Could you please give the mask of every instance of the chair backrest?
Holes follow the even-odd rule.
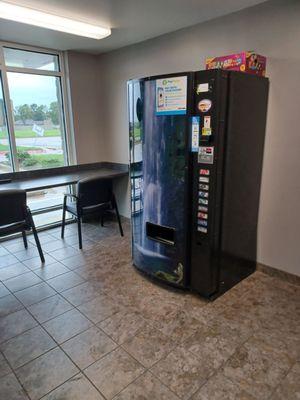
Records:
[[[26,191],[22,190],[0,190],[0,226],[7,225],[26,220]]]
[[[92,178],[87,178],[82,180],[77,183],[77,195],[80,199],[80,203],[82,207],[97,205],[98,204],[110,202],[112,199],[112,180],[107,178],[99,177],[94,177]]]

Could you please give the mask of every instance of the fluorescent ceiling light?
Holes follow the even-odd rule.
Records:
[[[85,23],[67,18],[20,6],[14,5],[13,4],[0,1],[0,18],[36,26],[44,28],[90,38],[99,39],[105,38],[111,34],[111,29]]]

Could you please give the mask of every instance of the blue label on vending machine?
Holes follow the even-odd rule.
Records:
[[[199,140],[200,122],[200,116],[193,116],[191,119],[191,151],[194,152],[198,152],[199,146]]]

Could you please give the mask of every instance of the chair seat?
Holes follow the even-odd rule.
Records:
[[[25,230],[30,230],[30,227],[29,227],[27,222],[25,221],[19,221],[21,222],[14,223],[7,225],[2,225],[0,228],[0,236],[4,236],[19,232]]]
[[[69,193],[65,194],[63,204],[62,226],[61,237],[64,238],[65,225],[66,221],[66,212],[71,213],[77,221],[79,245],[79,249],[82,249],[82,233],[81,224],[82,220],[85,221],[84,217],[93,216],[99,218],[102,226],[104,226],[104,214],[108,211],[114,211],[117,217],[120,233],[123,237],[123,231],[116,201],[113,191],[112,179],[105,178],[95,176],[97,177],[87,178],[77,182],[76,195]]]
[[[106,202],[107,203],[101,203],[96,205],[81,207],[80,212],[82,216],[85,215],[99,212],[103,212],[111,208],[111,204]],[[66,204],[66,211],[67,211],[76,216],[77,216],[77,207],[76,202],[71,202]]]

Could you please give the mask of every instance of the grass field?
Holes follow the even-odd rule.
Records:
[[[25,129],[27,130],[15,130],[15,137],[18,138],[32,138],[39,137],[37,134],[30,129]],[[45,130],[43,137],[57,137],[61,136],[61,133],[59,129],[51,129],[49,130]],[[0,139],[8,138],[7,137],[6,132],[0,131]]]
[[[24,151],[37,150],[41,150],[41,148],[35,147],[18,146],[17,147],[17,151]],[[0,151],[9,151],[9,146],[7,145],[0,144]]]
[[[65,164],[64,161],[64,156],[61,154],[42,154],[40,155],[31,155],[31,158],[37,162],[33,167],[33,169],[62,166]]]

